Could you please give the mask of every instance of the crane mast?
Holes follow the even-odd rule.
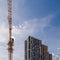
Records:
[[[13,42],[12,35],[12,0],[8,0],[8,17],[9,29],[9,36],[8,47],[9,59],[10,60],[12,60],[13,46]]]
[[[9,29],[9,42],[11,40],[12,32],[12,0],[8,0],[8,17]]]

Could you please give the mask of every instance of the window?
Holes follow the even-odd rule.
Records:
[[[28,53],[29,58],[30,60],[30,49]]]

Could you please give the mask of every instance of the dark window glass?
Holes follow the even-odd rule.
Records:
[[[29,50],[30,48],[30,42],[29,44]]]
[[[30,58],[30,49],[29,51],[29,60]]]

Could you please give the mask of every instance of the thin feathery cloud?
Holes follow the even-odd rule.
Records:
[[[54,16],[49,15],[51,16],[44,17],[41,19],[34,19],[26,21],[24,21],[21,25],[17,26],[13,26],[13,36],[19,36],[19,34],[21,38],[22,37],[27,36],[32,34],[33,35],[34,34],[36,30],[40,29],[40,34],[43,30],[44,33],[44,28],[48,26],[53,17]],[[1,40],[0,41],[4,41],[7,40],[8,36],[8,27],[6,26],[6,22],[2,21],[2,23],[0,23],[1,24],[0,27],[1,27],[0,32],[0,36]],[[2,39],[2,37],[3,37],[3,38]]]
[[[56,49],[60,50],[60,48],[58,48]]]

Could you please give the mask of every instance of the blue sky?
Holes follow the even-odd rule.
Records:
[[[29,35],[30,35],[39,39],[42,40],[42,43],[46,44],[48,47],[50,53],[53,53],[59,56],[60,56],[60,0],[13,0],[13,4],[12,4],[13,6],[12,11],[13,15],[12,13],[13,23],[13,36],[15,39],[14,52],[13,57],[14,55],[13,59],[16,60],[16,59],[20,60],[24,60],[24,44],[25,38],[26,40]],[[0,0],[0,59],[3,60],[5,59],[8,60],[8,53],[7,49],[8,37],[8,19],[7,21],[8,11],[7,0],[3,1],[5,0]]]

